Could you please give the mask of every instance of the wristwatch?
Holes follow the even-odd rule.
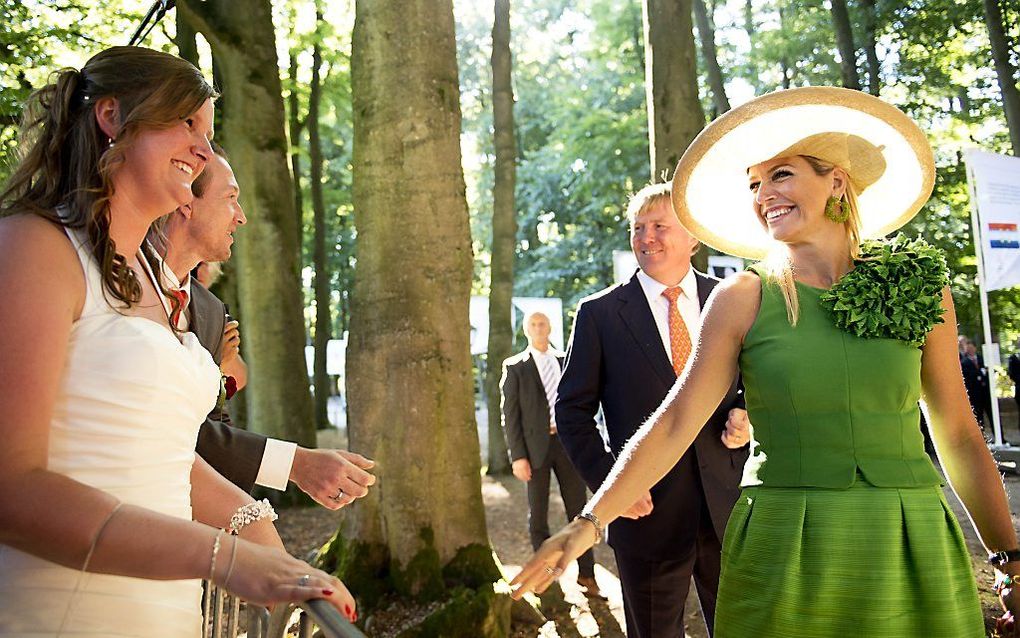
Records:
[[[590,512],[583,512],[575,518],[575,520],[582,519],[587,521],[594,526],[596,533],[596,538],[595,543],[598,544],[603,539],[604,535],[602,523],[594,513]]]
[[[1020,549],[1014,549],[995,552],[989,555],[988,562],[996,568],[1011,562],[1020,561]]]

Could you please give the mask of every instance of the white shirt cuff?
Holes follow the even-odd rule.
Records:
[[[296,443],[269,438],[267,440],[262,460],[255,483],[262,486],[278,490],[285,490],[288,483],[297,446]]]

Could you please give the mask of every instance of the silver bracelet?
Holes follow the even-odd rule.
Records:
[[[220,548],[221,540],[224,530],[220,529],[217,532],[214,542],[211,555],[209,575],[208,579],[210,583],[214,582],[214,575],[217,556]]]
[[[602,541],[604,535],[602,523],[595,514],[591,512],[583,512],[577,516],[575,520],[579,519],[588,521],[590,523],[594,526],[596,534],[596,538],[595,542],[596,544]]]
[[[225,577],[224,576],[223,587],[225,589],[229,587],[229,582],[234,566],[236,555],[238,539],[236,535],[234,535],[230,559]]]
[[[235,535],[239,534],[242,529],[248,525],[262,519],[267,518],[272,522],[277,520],[278,516],[273,508],[267,499],[263,499],[245,505],[239,508],[231,518],[228,530],[231,534]]]

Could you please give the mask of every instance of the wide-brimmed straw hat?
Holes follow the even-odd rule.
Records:
[[[759,260],[776,244],[753,214],[753,196],[748,187],[747,168],[769,159],[808,154],[841,167],[848,173],[856,191],[864,239],[884,236],[909,221],[927,201],[934,185],[935,171],[931,148],[923,131],[899,109],[877,98],[858,91],[832,87],[807,87],[777,91],[754,99],[717,118],[700,133],[680,159],[672,181],[672,203],[680,221],[698,240],[725,253]]]

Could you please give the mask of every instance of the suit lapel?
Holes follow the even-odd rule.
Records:
[[[619,314],[655,371],[666,384],[671,386],[677,378],[665,350],[655,320],[636,275],[621,289]]]
[[[704,311],[707,300],[715,286],[720,282],[695,270],[695,275],[697,286],[700,307],[702,312]]]
[[[542,382],[541,375],[534,357],[529,350],[527,358],[523,363],[523,369],[534,381],[534,383],[540,396],[545,397],[545,388]]]

